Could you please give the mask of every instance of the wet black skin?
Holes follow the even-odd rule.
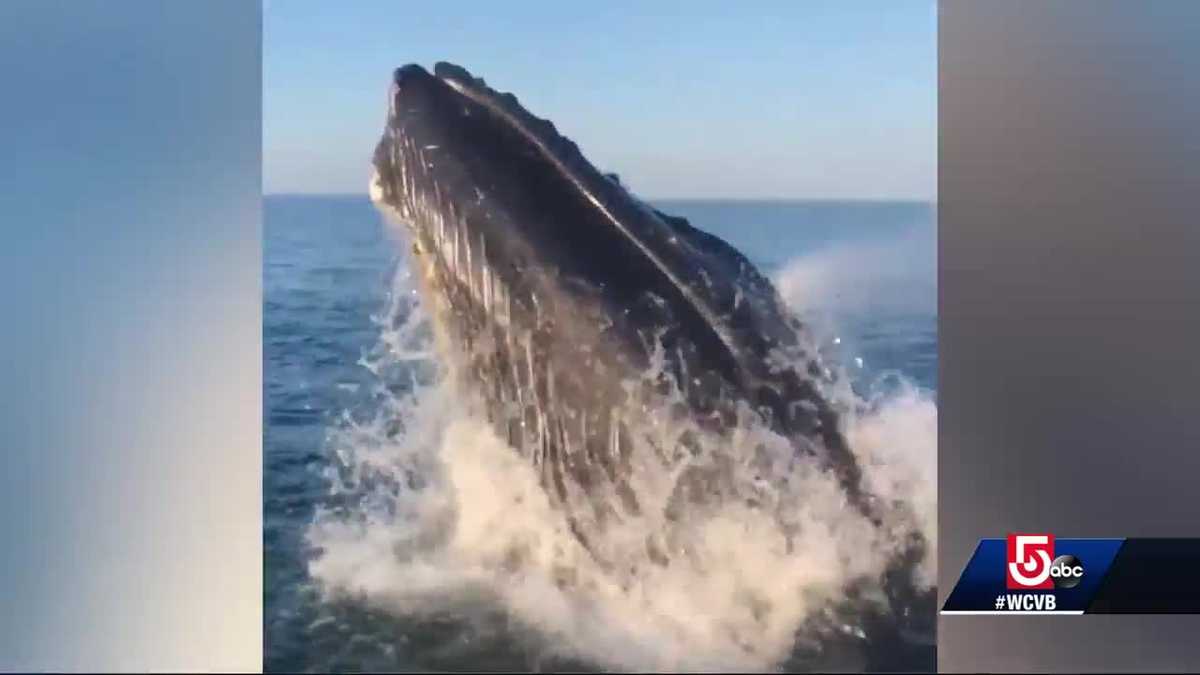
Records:
[[[627,485],[629,415],[636,415],[637,401],[624,384],[647,368],[656,344],[663,346],[667,370],[684,391],[685,410],[700,426],[718,431],[732,427],[739,403],[748,405],[770,428],[791,441],[797,453],[811,454],[837,476],[850,505],[878,524],[880,504],[863,489],[861,471],[842,434],[836,409],[819,391],[825,368],[808,349],[803,326],[787,311],[772,284],[739,252],[720,239],[646,205],[611,176],[601,173],[549,122],[530,115],[511,94],[497,93],[459,67],[439,62],[432,73],[414,64],[395,70],[387,126],[374,154],[379,201],[395,210],[411,228],[415,250],[434,270],[431,288],[452,311],[442,320],[464,363],[464,381],[486,401],[489,418],[514,447],[538,465],[550,495],[566,505],[569,491],[593,495],[594,513],[569,512],[570,523],[585,546],[594,527],[620,512],[637,513],[640,504]],[[438,242],[437,218],[457,224],[460,237],[472,240],[471,277],[478,279],[484,263],[510,291],[509,321],[498,321],[498,307],[486,308],[449,269],[450,247]],[[905,606],[932,603],[932,595],[917,598],[906,582],[908,569],[920,559],[924,543],[916,539],[886,581],[893,601]],[[719,490],[721,486],[701,480],[697,488]]]
[[[760,411],[771,427],[816,453],[837,473],[851,503],[868,513],[870,499],[862,491],[860,469],[847,449],[834,409],[819,393],[814,382],[824,367],[803,352],[797,327],[772,286],[743,255],[718,238],[692,227],[683,219],[656,212],[592,166],[549,122],[534,118],[510,95],[493,92],[461,68],[439,63],[432,75],[419,66],[407,66],[394,72],[392,133],[385,132],[375,152],[375,165],[387,203],[402,204],[410,192],[432,193],[435,184],[439,211],[450,205],[465,222],[472,241],[484,240],[489,265],[513,290],[525,315],[533,312],[527,294],[557,300],[555,310],[543,309],[542,317],[561,312],[564,301],[586,297],[596,311],[615,323],[608,332],[616,358],[627,361],[629,369],[643,369],[647,359],[646,339],[657,334],[673,357],[670,367],[704,383],[688,393],[698,415],[706,418],[714,410],[728,422],[729,409],[715,400],[743,400]],[[408,153],[410,165],[424,163],[426,172],[412,171],[402,180],[396,159]],[[771,367],[773,351],[787,355],[788,366]],[[425,162],[410,159],[419,148]]]

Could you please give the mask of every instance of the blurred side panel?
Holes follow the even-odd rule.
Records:
[[[195,2],[4,0],[0,10],[0,313],[0,670],[256,670],[261,668],[261,284],[260,280],[261,12],[257,3],[239,0]]]
[[[944,599],[980,538],[1015,532],[1048,532],[1060,537],[1199,536],[1200,532],[1200,205],[1200,1],[1067,0],[1007,2],[957,0],[941,3],[939,21],[939,256],[940,272],[939,587]],[[1194,670],[1200,666],[1200,616],[946,617],[939,621],[939,666],[948,671]]]

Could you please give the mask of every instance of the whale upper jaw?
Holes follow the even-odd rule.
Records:
[[[749,262],[728,245],[714,252],[716,239],[691,228],[686,221],[663,215],[632,195],[612,174],[601,173],[586,160],[575,143],[559,133],[552,123],[531,114],[510,94],[497,92],[459,66],[439,62],[431,73],[414,64],[395,70],[390,90],[388,124],[375,152],[375,172],[370,188],[372,199],[415,228],[419,249],[441,256],[453,270],[469,257],[472,268],[484,264],[502,276],[516,266],[521,272],[554,270],[578,284],[621,296],[619,303],[639,302],[648,290],[693,322],[692,331],[712,348],[712,361],[731,380],[751,374],[738,364],[745,339],[790,340],[790,331],[761,326],[734,336],[728,314],[755,310],[757,300],[774,316],[781,308],[772,288],[757,277],[755,293],[742,293],[736,286],[745,271],[757,276]],[[619,259],[625,266],[595,265],[597,258]]]

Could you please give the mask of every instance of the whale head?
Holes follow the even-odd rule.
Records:
[[[489,418],[510,443],[542,469],[550,491],[571,502],[570,491],[595,495],[603,485],[622,494],[627,510],[638,508],[622,477],[629,472],[629,420],[647,407],[646,397],[630,385],[655,362],[682,396],[685,413],[718,429],[729,427],[746,408],[794,442],[798,450],[821,456],[840,477],[853,501],[862,505],[858,469],[842,438],[835,409],[821,394],[814,378],[824,370],[772,285],[738,250],[680,218],[665,215],[631,193],[614,175],[601,172],[553,124],[526,111],[513,95],[497,92],[460,67],[439,62],[432,72],[413,64],[394,71],[386,126],[375,151],[371,195],[378,205],[407,226],[419,275],[449,362],[473,392],[481,395]]]

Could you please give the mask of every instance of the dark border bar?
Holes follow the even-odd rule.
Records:
[[[1150,539],[1129,539],[1121,549],[1087,609],[1087,614],[1200,614],[1200,539],[1179,539],[1154,538]]]

